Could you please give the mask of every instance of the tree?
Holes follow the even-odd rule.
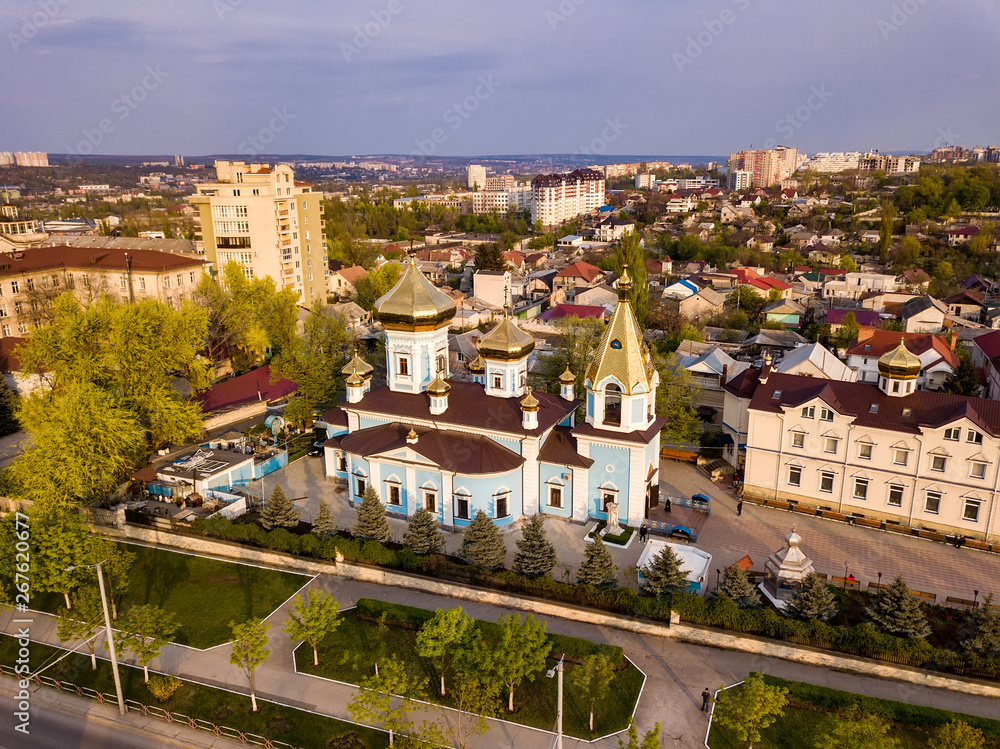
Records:
[[[280,484],[275,484],[270,496],[264,505],[260,515],[260,524],[266,531],[277,527],[294,528],[299,524],[299,513],[285,493]]]
[[[877,246],[880,260],[883,264],[888,256],[888,251],[892,244],[892,240],[897,212],[894,204],[891,201],[887,200],[882,202],[880,232],[879,241]]]
[[[452,693],[452,702],[455,709],[439,709],[443,725],[424,723],[419,733],[422,740],[436,746],[455,746],[459,749],[466,749],[471,746],[472,740],[486,733],[489,727],[487,718],[497,715],[500,710],[500,684],[479,678],[467,673],[459,673],[456,677]]]
[[[920,638],[929,635],[930,629],[919,602],[910,592],[902,576],[897,576],[891,585],[880,591],[872,604],[867,607],[866,612],[869,619],[881,630],[889,634],[912,638]]]
[[[739,608],[744,609],[759,608],[761,601],[758,589],[750,581],[746,571],[737,564],[726,568],[723,574],[721,584],[715,589],[715,595],[728,597],[736,603]]]
[[[380,268],[371,271],[356,284],[357,295],[355,300],[358,305],[367,310],[372,310],[376,301],[393,288],[398,281],[402,271],[401,266],[395,262],[384,263]]]
[[[516,542],[517,550],[514,556],[514,570],[528,577],[533,578],[549,575],[554,567],[559,563],[554,546],[547,540],[544,524],[544,515],[535,512],[526,522],[522,528],[522,538]]]
[[[836,612],[836,599],[835,595],[828,585],[815,573],[811,573],[802,580],[800,587],[794,590],[791,598],[786,607],[786,613],[793,618],[807,621],[811,620],[828,621]]]
[[[959,366],[950,374],[946,378],[941,388],[942,392],[971,397],[981,397],[982,391],[977,373],[971,357],[963,345],[956,350],[959,360]]]
[[[314,656],[314,666],[318,666],[318,644],[325,636],[334,633],[341,623],[338,604],[328,592],[312,589],[305,598],[301,593],[297,596],[289,613],[283,630],[293,640],[303,640],[312,647]]]
[[[573,675],[573,682],[578,691],[582,694],[589,708],[588,731],[594,732],[594,713],[596,701],[606,695],[614,675],[613,665],[608,657],[602,653],[586,655],[582,661],[580,667],[576,669]]]
[[[374,540],[383,543],[388,542],[391,538],[391,531],[386,516],[385,507],[382,503],[375,488],[369,484],[362,495],[362,500],[357,509],[357,519],[352,529],[352,533],[355,537],[365,540]]]
[[[473,624],[472,618],[463,613],[461,606],[451,609],[437,609],[433,618],[424,623],[419,632],[416,639],[417,652],[423,658],[440,658],[440,696],[446,696],[445,677],[448,655],[455,645],[463,641],[467,636]]]
[[[696,405],[700,399],[701,389],[695,384],[691,373],[680,367],[675,354],[670,354],[666,359],[657,361],[660,380],[656,395],[656,414],[667,419],[661,431],[668,441],[680,443],[689,442],[697,442],[701,433],[701,424]]]
[[[438,527],[438,521],[426,506],[421,506],[410,518],[407,531],[404,536],[404,543],[417,555],[424,556],[438,551],[444,545],[444,537]]]
[[[740,740],[748,742],[748,749],[753,749],[753,744],[761,740],[761,732],[785,714],[783,709],[787,703],[788,688],[767,685],[759,673],[751,673],[740,686],[721,691],[717,699],[713,718],[721,725],[732,730]]]
[[[688,571],[682,567],[680,559],[669,546],[665,546],[662,550],[654,556],[650,564],[643,568],[642,572],[645,579],[644,586],[644,592],[653,596],[659,596],[676,591],[686,589],[688,585],[687,577]]]
[[[741,285],[735,288],[729,295],[727,300],[729,304],[743,310],[752,317],[756,317],[764,307],[766,302],[765,298],[755,291],[751,286]]]
[[[859,337],[860,327],[858,323],[854,312],[848,312],[843,319],[835,341],[837,348],[846,349],[852,341]]]
[[[86,570],[67,571],[67,568],[84,564],[87,551],[87,532],[77,509],[64,505],[47,505],[31,512],[31,553],[32,587],[35,592],[57,592],[63,594],[66,608],[72,609],[69,593],[80,584],[81,579],[87,574]]]
[[[173,614],[151,604],[131,606],[122,618],[120,625],[120,632],[115,635],[115,641],[122,653],[130,651],[134,654],[139,665],[143,667],[145,684],[149,682],[148,665],[159,653],[163,646],[171,641],[180,625],[174,621]]]
[[[644,324],[649,310],[649,289],[647,281],[646,258],[646,253],[641,241],[639,234],[634,231],[629,231],[621,236],[613,260],[613,268],[620,277],[626,266],[632,281],[630,300],[634,313],[641,326]]]
[[[94,565],[101,561],[113,620],[118,620],[117,604],[123,596],[128,586],[130,572],[135,560],[135,553],[129,551],[126,545],[112,541],[106,537],[95,535],[87,538],[85,553],[81,564]],[[96,568],[91,573],[96,585]]]
[[[848,254],[842,254],[840,262],[840,267],[847,272],[852,273],[858,272],[858,267],[856,261]]]
[[[312,525],[311,531],[315,536],[324,537],[331,536],[336,534],[338,530],[333,513],[328,503],[324,500],[320,500],[319,509]]]
[[[888,721],[877,715],[856,710],[845,716],[834,718],[834,725],[818,738],[815,745],[817,749],[892,749],[899,746],[899,740],[888,735],[892,727]]]
[[[248,678],[252,705],[252,712],[257,713],[254,678],[255,670],[269,658],[271,651],[267,649],[268,639],[267,631],[270,625],[259,619],[251,619],[240,624],[231,621],[230,626],[233,632],[232,651],[230,658],[230,663],[240,668]]]
[[[654,728],[647,732],[640,741],[634,722],[631,721],[627,732],[628,744],[619,739],[619,745],[620,749],[660,749],[660,737],[661,727],[659,722],[655,723]]]
[[[474,255],[475,270],[502,271],[506,268],[506,262],[503,256],[503,252],[499,245],[495,243],[485,243],[479,245],[476,249]]]
[[[932,749],[982,749],[985,745],[985,737],[981,731],[960,720],[954,720],[938,727],[927,744]]]
[[[92,635],[93,631],[103,625],[104,621],[102,601],[96,589],[87,587],[80,590],[77,595],[77,606],[73,609],[67,609],[60,614],[58,623],[57,632],[60,641],[64,642],[76,639],[84,639],[91,657],[92,670],[97,670],[96,653],[97,635]]]
[[[538,389],[551,392],[559,392],[559,376],[568,369],[575,375],[574,396],[582,399],[585,395],[584,381],[587,369],[606,327],[603,319],[567,317],[554,321],[559,332],[550,350],[539,355],[539,371],[530,375],[542,384]]]
[[[493,570],[504,566],[506,558],[506,546],[502,534],[489,516],[480,508],[464,532],[459,556],[468,563],[486,570]]]
[[[946,282],[954,277],[954,269],[952,263],[946,260],[942,260],[935,266],[934,273],[935,278],[942,282]]]
[[[377,674],[363,678],[359,685],[359,691],[353,695],[347,706],[348,711],[354,721],[365,724],[382,726],[389,734],[389,746],[394,746],[394,737],[396,733],[408,733],[413,727],[411,716],[414,700],[422,697],[426,680],[420,681],[412,679],[406,673],[405,665],[395,655],[384,660],[383,666]],[[403,698],[396,704],[394,695],[399,695]]]
[[[599,534],[595,533],[592,543],[587,544],[584,550],[584,558],[577,570],[577,579],[579,583],[592,585],[597,587],[608,586],[613,586],[617,584],[617,569],[612,554],[605,544]]]
[[[522,623],[520,614],[500,615],[498,622],[500,633],[499,641],[494,644],[495,655],[494,670],[497,677],[508,689],[508,712],[514,712],[514,688],[526,680],[533,681],[536,673],[543,669],[552,644],[547,635],[545,622],[537,622],[531,613]]]
[[[9,435],[19,430],[21,426],[17,419],[17,415],[20,405],[17,393],[7,384],[6,380],[0,378],[0,437]]]
[[[993,593],[989,593],[985,599],[982,606],[975,611],[969,619],[974,631],[962,644],[965,649],[976,652],[985,657],[995,657],[1000,655],[1000,615],[993,607]]]

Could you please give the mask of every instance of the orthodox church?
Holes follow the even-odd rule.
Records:
[[[480,509],[501,526],[537,512],[582,523],[589,518],[607,519],[607,505],[617,503],[621,522],[639,525],[658,490],[659,436],[664,420],[655,416],[655,396],[659,377],[629,301],[631,282],[626,269],[618,283],[618,303],[586,374],[586,420],[576,424],[575,375],[567,369],[560,377],[560,395],[534,392],[527,385],[528,358],[535,340],[520,328],[506,307],[499,323],[478,339],[478,356],[470,365],[474,382],[449,382],[448,329],[456,311],[455,302],[425,279],[412,258],[397,284],[375,303],[374,315],[384,325],[388,386],[371,390],[373,367],[355,353],[344,369],[347,401],[323,415],[329,438],[325,445],[326,478],[347,485],[350,498],[356,503],[369,485],[376,488],[388,512],[406,517],[426,506],[445,527],[466,526]]]

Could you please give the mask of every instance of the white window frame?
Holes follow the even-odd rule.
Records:
[[[970,461],[970,470],[969,474],[970,478],[981,479],[985,479],[987,471],[987,463],[980,461]],[[978,468],[982,473],[975,473]]]
[[[981,500],[966,498],[963,505],[962,519],[969,522],[978,523],[980,515],[982,503]],[[974,517],[969,517],[969,512],[974,507]]]
[[[946,471],[947,465],[947,459],[945,456],[933,455],[931,459],[930,471],[942,473]]]
[[[893,456],[893,465],[908,466],[909,451],[904,449],[895,449]],[[902,461],[899,460],[900,456],[902,456]]]
[[[802,418],[806,418],[811,419],[815,418],[815,406],[810,406],[808,407],[803,407],[801,410],[801,414]]]
[[[826,437],[824,443],[824,452],[831,454],[836,454],[839,448],[839,439],[834,437]],[[832,449],[830,449],[832,443]]]
[[[792,432],[792,441],[791,446],[795,448],[804,448],[804,442],[805,434],[801,432]]]
[[[924,502],[924,512],[931,514],[940,514],[940,509],[943,496],[941,492],[937,491],[925,491]],[[930,509],[932,500],[936,503],[935,509]]]
[[[967,433],[967,438],[966,440],[968,443],[981,445],[983,442],[984,434],[976,430],[969,429]]]
[[[832,493],[834,488],[835,474],[829,471],[820,471],[819,492],[824,493]],[[823,488],[825,483],[829,479],[829,488],[827,489]]]
[[[869,487],[870,484],[869,479],[863,478],[855,478],[854,483],[853,498],[863,500],[867,500]]]
[[[959,441],[961,434],[961,429],[956,427],[954,428],[949,428],[945,429],[944,434],[944,440],[951,441]]]
[[[834,411],[831,409],[825,407],[820,410],[820,421],[831,422],[834,420]]]
[[[787,482],[789,486],[801,487],[801,482],[802,468],[799,466],[789,466],[788,473]]]
[[[873,445],[866,443],[860,443],[858,453],[858,458],[862,460],[872,460],[872,453]],[[863,454],[867,451],[867,455]]]
[[[887,494],[887,505],[895,507],[901,507],[904,496],[905,487],[898,484],[890,484],[888,493]],[[895,502],[892,501],[893,493],[898,491],[899,501]]]
[[[564,486],[559,486],[549,485],[548,502],[547,507],[558,509],[564,509],[563,494]]]

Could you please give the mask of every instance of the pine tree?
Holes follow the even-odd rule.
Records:
[[[503,251],[496,242],[480,244],[474,253],[475,270],[503,271],[506,265],[503,255]]]
[[[506,548],[503,537],[497,527],[485,512],[481,510],[477,510],[475,517],[465,531],[459,555],[467,562],[484,569],[491,570],[503,567],[506,559]]]
[[[320,504],[318,512],[313,522],[311,532],[315,535],[321,537],[335,535],[338,529],[333,513],[326,501],[320,499]]]
[[[1000,615],[993,607],[993,595],[991,592],[983,602],[982,608],[976,610],[971,617],[971,623],[975,629],[974,634],[961,643],[965,648],[976,652],[986,657],[994,657],[1000,654]]]
[[[288,498],[280,484],[276,484],[270,496],[266,502],[260,516],[260,524],[266,531],[278,527],[295,528],[299,522],[299,513]]]
[[[759,608],[761,601],[759,591],[750,581],[746,571],[737,565],[732,565],[725,570],[720,584],[715,591],[715,595],[728,597],[734,601],[740,609],[746,609]]]
[[[516,542],[518,550],[514,557],[514,569],[521,574],[531,578],[541,577],[550,574],[552,570],[558,563],[556,552],[553,546],[547,539],[544,524],[544,518],[540,513],[536,513],[527,520],[522,529],[522,538]]]
[[[365,540],[373,540],[385,543],[391,539],[391,532],[385,512],[385,507],[380,500],[378,493],[373,486],[369,485],[364,491],[360,505],[357,509],[357,520],[352,528],[352,533],[355,537]]]
[[[411,516],[406,534],[404,536],[404,542],[415,554],[424,556],[438,551],[444,545],[444,535],[439,531],[437,519],[426,507],[421,507]]]
[[[866,610],[867,615],[878,628],[889,634],[905,637],[918,638],[928,636],[930,628],[917,600],[910,592],[902,576],[897,576],[891,585],[880,591],[875,600]]]
[[[648,595],[659,596],[679,590],[687,589],[688,583],[686,578],[688,571],[681,567],[680,560],[669,546],[664,546],[663,550],[657,554],[649,565],[642,569],[642,573],[645,579],[644,590]]]
[[[810,573],[802,582],[800,587],[794,591],[786,607],[786,611],[789,616],[796,619],[828,621],[836,612],[836,600],[835,595],[828,585],[815,573]]]
[[[599,534],[595,534],[593,543],[587,544],[584,553],[584,558],[577,570],[577,579],[579,583],[588,584],[596,586],[613,586],[617,584],[617,569],[610,551],[604,543]]]
[[[3,378],[0,378],[0,437],[9,435],[17,431],[21,428],[16,416],[19,405],[19,399],[17,394],[8,384]]]

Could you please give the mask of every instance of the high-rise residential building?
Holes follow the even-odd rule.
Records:
[[[888,175],[894,175],[914,173],[918,172],[920,167],[920,159],[912,156],[897,156],[872,152],[868,152],[861,157],[858,168],[860,172],[867,173],[881,171]]]
[[[231,262],[236,262],[248,278],[272,277],[279,288],[293,288],[302,303],[309,304],[318,299],[325,299],[327,267],[320,193],[314,193],[309,184],[294,180],[294,170],[288,165],[251,164],[221,160],[216,162],[217,181],[197,185],[197,194],[189,197],[189,203],[199,211],[202,239],[207,257],[220,270]]]
[[[563,174],[539,175],[532,181],[532,223],[540,221],[545,226],[556,225],[597,209],[605,203],[605,178],[598,172],[587,168]]]
[[[14,154],[11,152],[0,152],[0,166],[13,166],[15,162],[14,158]]]
[[[467,185],[469,189],[481,189],[485,187],[487,178],[485,166],[472,164],[467,167]]]
[[[857,169],[861,158],[860,152],[838,152],[830,153],[822,152],[805,161],[801,168],[821,173],[836,173]]]
[[[174,155],[173,160],[175,168],[183,168],[185,165],[185,160],[183,155]]]
[[[48,167],[49,165],[47,153],[43,152],[18,152],[13,155],[17,166],[26,167]]]
[[[728,186],[730,190],[739,191],[749,190],[752,185],[752,173],[744,170],[731,170],[728,176]]]
[[[798,153],[797,149],[780,146],[774,149],[764,150],[747,150],[731,154],[728,164],[730,172],[735,171],[746,171],[751,173],[751,187],[769,187],[778,184],[793,173],[798,166]]]
[[[635,178],[635,189],[652,189],[656,180],[655,179],[655,175],[650,173],[638,173]]]
[[[480,184],[480,187],[486,190],[495,191],[506,190],[516,186],[516,180],[512,174],[505,174],[486,177],[484,183]]]
[[[501,214],[512,212],[519,212],[531,209],[532,193],[532,187],[528,185],[516,185],[506,189],[493,190],[489,189],[477,191],[471,194],[472,204],[472,212],[478,214],[495,212]]]

